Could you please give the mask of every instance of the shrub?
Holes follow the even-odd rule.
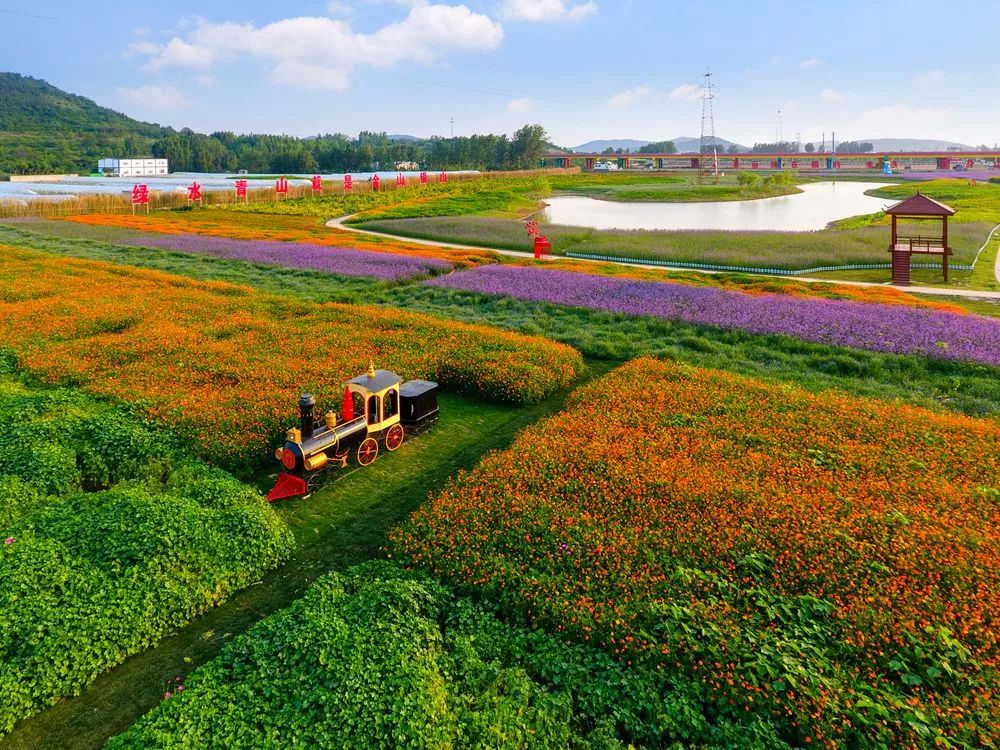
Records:
[[[457,599],[437,582],[380,561],[323,577],[294,605],[264,621],[226,647],[219,657],[182,681],[183,688],[106,746],[111,750],[154,747],[185,748],[225,747],[234,749],[267,747],[350,748],[584,748],[668,747],[673,742],[740,749],[784,747],[765,726],[748,727],[711,719],[700,712],[694,684],[674,681],[653,670],[627,669],[596,649],[564,643],[540,632],[506,624],[465,599]]]
[[[79,391],[31,386],[9,375],[0,375],[0,433],[10,437],[0,455],[0,662],[0,736],[18,721],[65,695],[74,694],[99,674],[253,581],[288,555],[293,544],[290,532],[256,491],[224,473],[187,458],[168,434],[136,418],[127,408],[104,403]]]

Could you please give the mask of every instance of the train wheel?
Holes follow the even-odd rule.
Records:
[[[368,437],[359,446],[357,454],[358,463],[362,466],[368,466],[377,458],[378,452],[378,443],[374,438]]]
[[[387,450],[394,451],[400,447],[404,439],[404,429],[400,424],[396,424],[389,429],[385,437],[385,445]]]

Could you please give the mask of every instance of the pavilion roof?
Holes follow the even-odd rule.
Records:
[[[918,191],[916,194],[883,210],[887,214],[892,215],[915,216],[952,216],[957,212],[950,207],[923,194]]]

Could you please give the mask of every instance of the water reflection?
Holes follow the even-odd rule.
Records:
[[[779,231],[811,231],[823,229],[830,222],[852,216],[878,212],[892,201],[864,195],[865,191],[884,186],[884,183],[853,182],[821,182],[801,185],[802,193],[780,197],[746,201],[694,203],[625,203],[575,196],[559,196],[547,199],[548,205],[542,215],[549,223],[600,229],[685,230]]]

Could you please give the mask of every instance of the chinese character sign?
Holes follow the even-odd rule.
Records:
[[[283,177],[276,179],[275,189],[277,194],[284,195],[288,193],[288,180]]]
[[[537,221],[533,220],[526,222],[526,228],[529,236],[533,238],[539,235],[539,225]]]
[[[350,192],[353,187],[353,182],[351,174],[345,174],[343,180],[343,186],[345,192]]]
[[[421,171],[419,180],[421,185],[426,185],[428,181],[427,171]]]
[[[248,196],[248,184],[247,180],[242,180],[242,179],[235,182],[236,197],[246,199]]]
[[[371,182],[372,190],[376,192],[379,190],[380,180],[378,174],[374,174],[372,178],[371,177]]]
[[[188,192],[188,200],[191,202],[197,201],[201,203],[202,197],[201,185],[197,181],[193,181],[191,185],[187,188]]]
[[[148,186],[145,184],[138,184],[133,186],[132,193],[132,205],[148,205],[149,201],[149,195]]]
[[[311,179],[311,186],[314,193],[322,192],[322,178],[318,175],[314,175]]]
[[[406,185],[406,179],[401,172],[397,174],[396,183],[397,187],[402,187]]]
[[[442,171],[439,176],[439,182],[444,183],[448,181],[447,173],[444,171]]]

